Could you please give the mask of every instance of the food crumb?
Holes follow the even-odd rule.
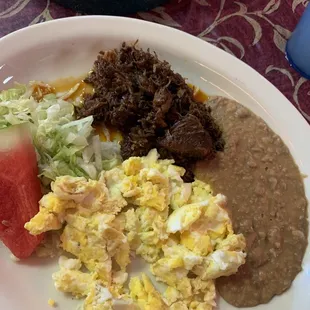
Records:
[[[56,307],[56,303],[55,300],[51,299],[48,299],[48,305],[52,307]]]
[[[15,262],[19,262],[21,260],[15,256],[16,255],[10,254],[10,259]]]

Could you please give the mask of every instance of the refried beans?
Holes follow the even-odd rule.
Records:
[[[289,288],[296,275],[301,271],[301,264],[307,244],[308,229],[307,206],[302,177],[288,149],[279,136],[274,133],[263,120],[235,101],[220,97],[213,97],[206,104],[212,108],[212,115],[221,127],[226,144],[224,152],[217,154],[215,159],[209,162],[199,162],[196,167],[196,177],[212,185],[215,193],[224,193],[228,198],[228,209],[232,216],[234,229],[238,233],[243,233],[247,241],[247,257],[246,264],[240,267],[237,274],[227,277],[223,277],[217,280],[217,288],[221,296],[229,303],[238,307],[249,307],[268,302],[274,296],[282,293]]]

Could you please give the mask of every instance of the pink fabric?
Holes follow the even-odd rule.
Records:
[[[185,31],[217,46],[236,56],[251,66],[271,82],[296,106],[306,119],[310,122],[310,103],[309,99],[310,89],[310,82],[301,77],[290,67],[285,58],[284,50],[285,44],[303,12],[308,0],[240,0],[236,1],[228,0],[170,0],[162,7],[157,8],[149,12],[138,13],[134,17],[159,23]],[[0,37],[23,27],[52,19],[76,15],[76,13],[47,0],[8,0],[0,2]]]

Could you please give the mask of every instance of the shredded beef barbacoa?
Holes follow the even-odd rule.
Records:
[[[124,138],[121,144],[121,152],[124,159],[134,156],[144,156],[153,148],[157,148],[162,158],[174,158],[177,164],[187,168],[185,179],[190,182],[193,178],[192,166],[198,160],[212,157],[216,151],[222,151],[224,147],[224,142],[221,135],[221,131],[211,116],[210,111],[204,104],[195,101],[192,90],[186,83],[182,76],[172,71],[169,64],[165,61],[160,61],[156,55],[123,43],[120,50],[100,52],[92,71],[84,82],[94,85],[94,94],[85,97],[84,105],[76,110],[77,117],[82,118],[93,114],[95,122],[104,122],[117,128],[122,132]]]

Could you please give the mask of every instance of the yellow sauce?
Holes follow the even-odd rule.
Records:
[[[207,100],[208,100],[208,95],[205,93],[199,88],[198,88],[195,86],[189,83],[188,82],[188,86],[192,89],[193,89],[194,93],[194,99],[199,102],[203,102]]]
[[[118,142],[122,141],[123,138],[121,133],[120,131],[113,127],[100,125],[94,126],[95,129],[97,134],[99,135],[101,141],[118,141]]]
[[[194,95],[195,100],[199,102],[203,102],[207,100],[208,100],[208,98],[207,94],[206,94],[202,91],[199,89]]]
[[[91,85],[84,82],[84,78],[87,76],[85,75],[78,77],[73,77],[61,78],[51,82],[49,84],[53,89],[55,93],[60,93],[69,91],[72,88],[77,84],[79,83],[80,84],[76,92],[69,97],[70,99],[75,100],[75,99],[80,97],[81,98],[86,94],[92,94],[94,91],[92,86]]]

